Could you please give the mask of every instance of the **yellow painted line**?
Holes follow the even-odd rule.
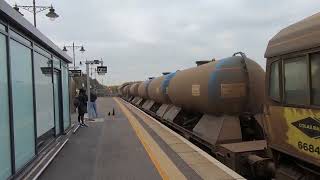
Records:
[[[197,152],[201,155],[211,163],[219,169],[223,170],[226,174],[231,176],[231,178],[226,178],[228,179],[245,180],[245,178],[235,172],[231,169],[214,158],[207,153],[202,150],[198,147],[193,144],[180,135],[175,132],[152,117],[129,103],[127,105],[133,108],[130,108],[136,110],[132,112],[136,113],[135,114],[142,118],[143,121],[151,128],[163,139],[167,139],[169,137],[167,137],[160,131],[155,129],[153,123],[158,124],[158,126],[163,128],[165,130],[164,131],[168,132],[173,136],[177,137],[179,139],[185,144],[187,145],[195,151],[193,152]],[[203,171],[199,172],[193,167],[190,167],[195,170],[197,174],[205,179],[204,176]],[[208,170],[212,173],[209,179],[217,179],[213,177],[215,176],[215,171]],[[190,164],[190,162],[180,156],[181,153],[175,152],[188,164]],[[199,164],[193,164],[193,166],[197,165],[201,165],[201,163]],[[172,147],[172,145],[177,145],[178,144],[173,144],[168,146]],[[219,178],[222,179],[227,179],[225,178]],[[145,117],[142,116],[144,115]]]
[[[167,174],[161,167],[159,163],[155,157],[155,156],[145,141],[142,135],[141,136],[141,132],[136,127],[132,126],[135,130],[136,133],[144,147],[153,163],[158,171],[162,178],[162,179],[166,180],[170,179],[169,178]]]
[[[175,165],[170,159],[162,150],[160,147],[149,134],[138,121],[128,109],[128,108],[123,105],[117,98],[113,98],[127,118],[128,119],[136,134],[146,151],[152,162],[158,171],[163,180],[174,179],[186,179],[186,178],[183,174]]]

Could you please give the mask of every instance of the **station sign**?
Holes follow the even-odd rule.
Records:
[[[69,70],[70,72],[70,76],[73,77],[81,77],[82,75],[82,71],[80,70]]]
[[[107,66],[98,66],[97,69],[97,73],[100,75],[106,74],[107,72]]]

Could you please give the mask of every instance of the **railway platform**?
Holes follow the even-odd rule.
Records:
[[[139,180],[168,179],[215,179],[220,180],[245,179],[182,137],[140,110],[119,98],[109,98],[99,98],[97,102],[100,117],[92,121],[86,121],[89,127],[76,129],[77,125],[73,128],[74,133],[70,133],[68,141],[52,161],[42,168],[44,170],[34,179],[47,180],[68,180],[75,179],[79,180],[98,179],[135,179]],[[114,108],[115,116],[112,115]]]

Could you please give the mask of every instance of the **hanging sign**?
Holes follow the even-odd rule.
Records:
[[[97,69],[97,73],[100,75],[106,74],[107,72],[107,66],[98,66]]]

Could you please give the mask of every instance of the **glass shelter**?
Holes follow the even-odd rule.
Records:
[[[18,174],[35,159],[40,152],[53,140],[66,132],[70,127],[69,94],[69,83],[68,64],[72,59],[63,52],[45,36],[34,27],[17,12],[12,9],[6,2],[0,0],[0,100],[0,174],[0,180],[13,178]]]

